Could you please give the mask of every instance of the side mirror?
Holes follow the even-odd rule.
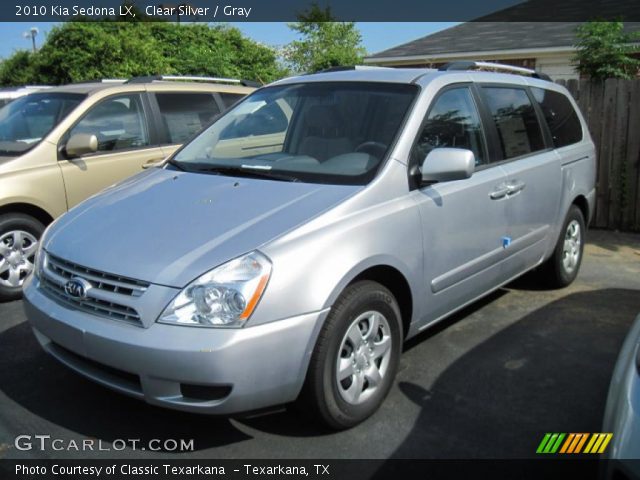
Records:
[[[81,134],[74,134],[67,142],[65,146],[65,152],[67,157],[72,158],[76,158],[89,153],[95,153],[98,149],[98,141],[96,135],[80,133]]]
[[[451,148],[436,148],[431,151],[425,159],[421,167],[421,179],[423,183],[433,183],[445,181],[460,180],[471,177],[474,171],[475,163],[475,157],[473,152],[467,149]]]

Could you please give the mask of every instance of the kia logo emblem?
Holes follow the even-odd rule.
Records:
[[[88,290],[92,287],[89,282],[81,278],[77,277],[74,277],[68,280],[64,286],[64,290],[66,294],[75,299],[86,299]]]

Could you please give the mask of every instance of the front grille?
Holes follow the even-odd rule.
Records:
[[[144,293],[149,286],[149,283],[144,282],[84,267],[57,257],[47,253],[47,257],[46,264],[48,268],[58,275],[67,279],[77,276],[88,280],[96,289],[123,295],[139,297]]]
[[[45,254],[43,273],[41,277],[41,283],[44,293],[65,306],[106,318],[127,322],[139,326],[143,326],[139,313],[133,308],[120,302],[128,298],[141,296],[150,284],[147,283],[91,269],[72,263],[49,254]],[[89,282],[92,288],[87,292],[86,298],[77,298],[69,295],[65,290],[66,281],[74,277],[79,277]]]

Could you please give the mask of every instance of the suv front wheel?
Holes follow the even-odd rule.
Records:
[[[33,271],[36,251],[38,247],[38,242],[45,228],[41,222],[30,216],[23,214],[16,213],[0,215],[0,301],[16,300],[22,296],[22,285],[29,274]]]
[[[335,429],[345,429],[360,423],[376,411],[390,390],[398,367],[402,341],[401,314],[395,298],[384,286],[372,281],[362,281],[350,285],[336,301],[326,322],[321,331],[311,359],[302,398],[327,425]]]

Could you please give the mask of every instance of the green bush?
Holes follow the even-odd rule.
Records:
[[[576,31],[577,37],[577,54],[573,60],[578,71],[594,80],[599,81],[609,78],[619,78],[628,79],[632,78],[637,74],[640,67],[640,60],[636,59],[632,55],[640,50],[637,44],[639,38],[638,34],[629,34],[624,32],[624,26],[622,22],[601,22],[595,21],[585,23],[579,26]]]
[[[0,85],[44,84],[61,84],[101,78],[123,78],[159,74],[172,74],[235,77],[269,82],[287,74],[278,63],[275,50],[244,37],[238,29],[225,26],[210,27],[203,24],[179,24],[167,22],[116,22],[110,21],[92,22],[79,20],[57,26],[52,29],[41,49],[35,53],[19,51],[0,63]]]

